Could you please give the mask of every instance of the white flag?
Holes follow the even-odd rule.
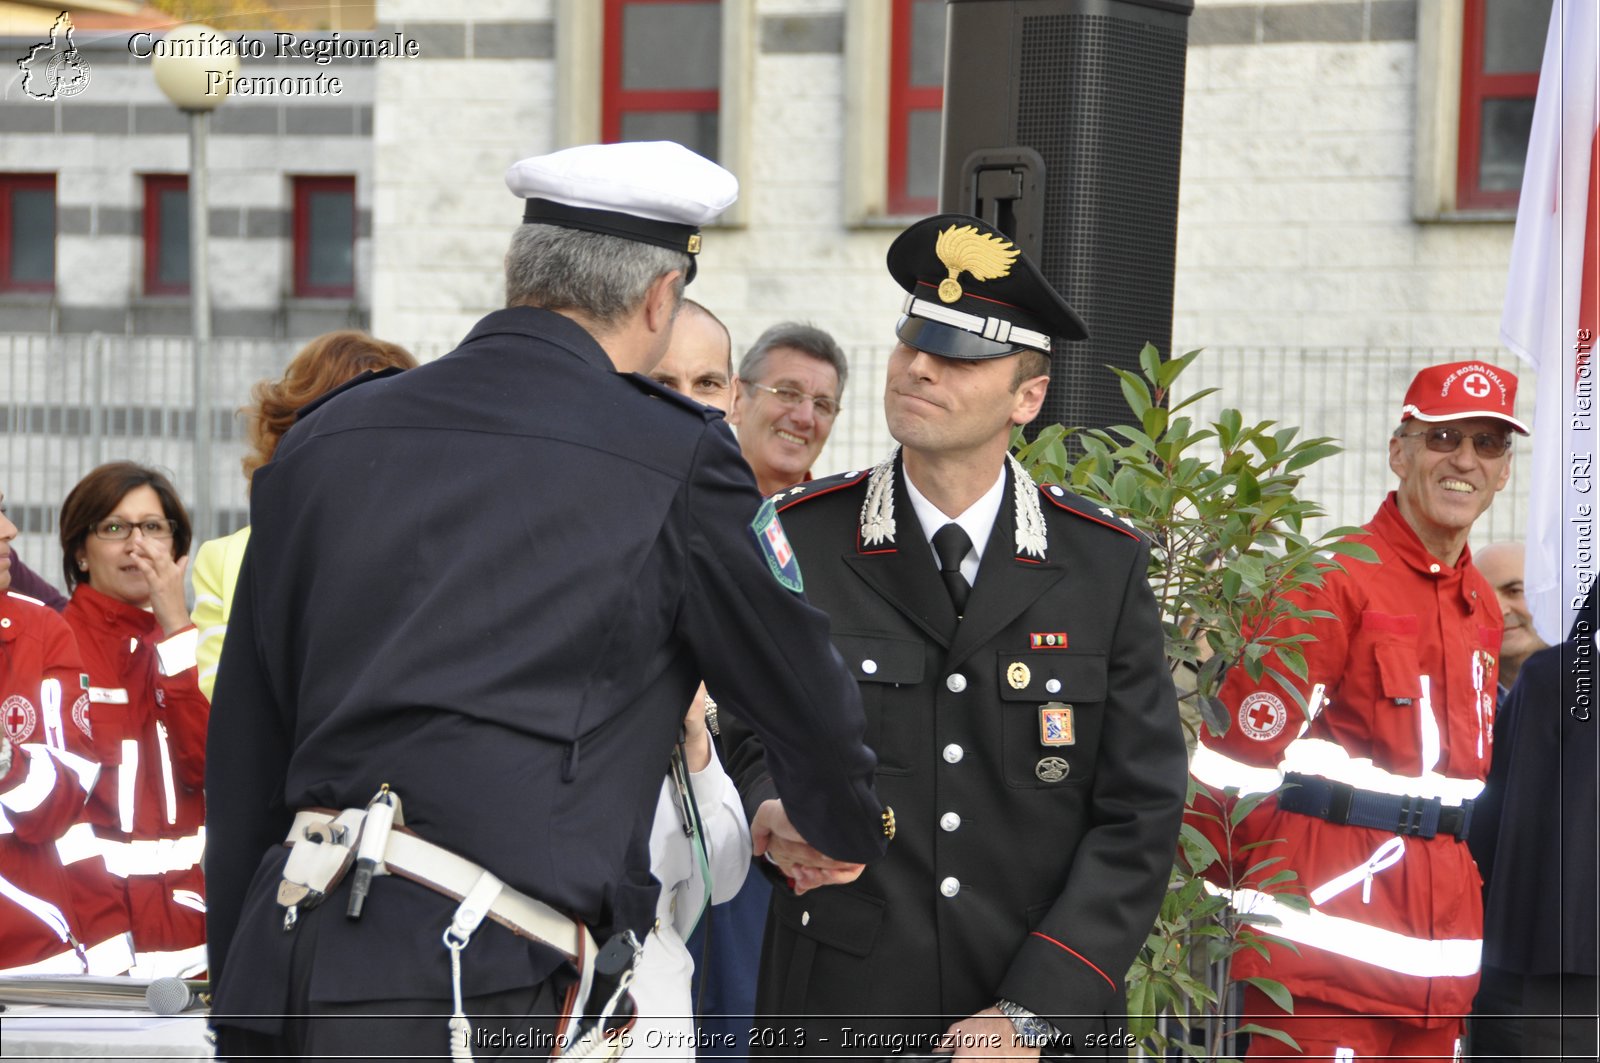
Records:
[[[1501,326],[1501,340],[1538,372],[1531,463],[1524,457],[1520,473],[1532,476],[1527,531],[1525,586],[1536,629],[1552,645],[1564,640],[1596,575],[1596,533],[1600,500],[1594,465],[1597,427],[1594,353],[1600,273],[1597,269],[1600,198],[1597,129],[1600,124],[1600,23],[1596,0],[1559,0],[1553,6],[1539,83],[1513,243],[1510,273]]]

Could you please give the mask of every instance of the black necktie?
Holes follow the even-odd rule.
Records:
[[[962,528],[954,521],[937,530],[932,538],[932,544],[940,562],[940,572],[952,600],[958,617],[962,616],[970,594],[970,585],[960,571],[961,563],[971,548],[971,540]]]

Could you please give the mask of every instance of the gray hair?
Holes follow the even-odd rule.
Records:
[[[553,310],[575,310],[604,330],[618,325],[642,302],[651,284],[662,275],[676,269],[687,275],[690,261],[686,253],[613,236],[540,223],[524,223],[515,231],[505,261],[507,306],[525,305]],[[680,301],[685,280],[680,276],[674,289]]]
[[[776,324],[764,331],[742,358],[738,370],[739,379],[748,383],[758,382],[765,369],[771,352],[776,349],[789,348],[798,350],[832,366],[837,373],[839,393],[842,397],[848,373],[848,362],[840,346],[827,331],[809,324],[790,321]]]

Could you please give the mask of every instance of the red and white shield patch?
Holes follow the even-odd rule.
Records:
[[[1287,727],[1288,713],[1282,700],[1275,695],[1265,692],[1257,692],[1252,694],[1242,703],[1238,712],[1239,725],[1246,737],[1260,741],[1270,740],[1280,734]]]
[[[31,738],[37,721],[37,714],[33,705],[24,696],[15,694],[6,698],[0,705],[0,717],[3,721],[6,732],[11,741],[19,743]]]

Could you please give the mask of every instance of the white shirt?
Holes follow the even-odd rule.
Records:
[[[931,549],[933,535],[945,525],[953,521],[965,531],[972,543],[972,548],[961,562],[960,572],[970,585],[974,585],[984,551],[1003,502],[1007,468],[1002,463],[995,484],[962,513],[952,518],[945,514],[916,488],[909,474],[904,477],[912,506]],[[937,569],[939,559],[935,550],[934,562]]]

